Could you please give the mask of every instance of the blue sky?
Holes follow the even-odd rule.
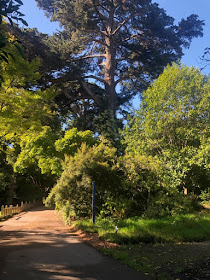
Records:
[[[51,34],[57,30],[55,29],[59,29],[59,27],[58,23],[52,22],[50,22],[48,18],[45,16],[44,12],[37,7],[36,2],[35,0],[22,0],[23,4],[23,5],[20,10],[24,15],[25,13],[25,19],[27,22],[30,28],[36,27],[40,32],[45,33]]]
[[[185,54],[181,61],[190,66],[201,67],[199,59],[202,55],[206,47],[210,45],[210,18],[209,14],[210,10],[210,0],[199,0],[201,1],[195,0],[158,0],[153,2],[159,3],[160,7],[164,8],[167,12],[167,14],[175,18],[176,22],[179,22],[182,18],[186,18],[192,14],[197,14],[201,20],[205,20],[204,32],[204,36],[201,38],[197,38],[193,40],[191,45],[189,49],[185,50]],[[205,72],[207,72],[207,68],[206,70]]]

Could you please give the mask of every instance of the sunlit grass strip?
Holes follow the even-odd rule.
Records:
[[[123,220],[115,221],[111,219],[96,219],[96,223],[94,226],[90,220],[80,220],[76,222],[77,227],[85,231],[90,232],[97,232],[101,238],[113,242],[120,244],[133,244],[143,242],[147,243],[164,242],[186,242],[201,241],[210,240],[210,213],[206,212],[196,214],[190,214],[164,218],[160,219],[132,218]],[[115,224],[118,228],[117,234],[115,231]]]

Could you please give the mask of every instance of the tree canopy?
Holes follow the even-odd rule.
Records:
[[[8,33],[7,28],[5,28],[5,24],[3,24],[3,19],[7,19],[12,26],[14,21],[16,21],[16,22],[20,21],[26,26],[27,26],[27,22],[23,19],[24,14],[22,14],[19,10],[20,6],[24,3],[20,0],[2,0],[0,4],[0,63],[2,60],[8,62],[9,57],[13,57],[13,56],[6,48],[7,45],[13,45],[18,49],[21,54],[22,52],[21,47],[17,44],[17,40],[12,39]],[[0,79],[3,80],[2,74],[1,76],[0,74]]]
[[[114,112],[122,105],[129,101],[135,94],[140,93],[147,87],[150,82],[160,74],[165,66],[175,60],[180,59],[183,54],[183,48],[189,47],[191,40],[195,37],[203,36],[203,21],[199,20],[197,15],[191,15],[186,19],[182,19],[178,25],[174,25],[174,19],[166,14],[166,12],[150,0],[131,0],[127,1],[117,0],[109,0],[105,1],[95,0],[78,1],[64,0],[36,0],[40,8],[44,9],[51,20],[59,22],[64,30],[49,40],[54,51],[62,51],[62,54],[66,56],[66,66],[60,73],[62,80],[70,81],[71,79],[69,74],[72,70],[72,65],[74,65],[74,77],[82,90],[80,93],[80,99],[92,99],[99,107],[105,104],[104,99],[107,101],[106,108]],[[91,79],[104,90],[100,93],[89,85]],[[79,69],[79,73],[75,70]]]
[[[93,136],[92,131],[78,131],[76,127],[69,130],[68,129],[62,137],[61,133],[55,133],[51,127],[47,126],[43,126],[41,131],[37,131],[29,133],[28,132],[24,135],[22,135],[20,144],[21,150],[14,165],[15,172],[25,173],[29,167],[35,164],[40,169],[43,174],[48,173],[54,174],[58,177],[62,174],[63,168],[63,163],[65,156],[69,155],[73,156],[84,142],[88,146],[93,146],[97,141]]]
[[[40,131],[43,125],[49,124],[53,122],[52,119],[56,118],[56,111],[53,111],[52,106],[55,93],[54,88],[43,90],[43,91],[35,89],[36,82],[40,77],[38,69],[40,63],[39,59],[36,59],[31,62],[24,60],[21,56],[18,51],[11,46],[10,52],[12,53],[15,60],[11,59],[10,63],[2,62],[1,65],[3,72],[2,76],[4,80],[0,89],[0,105],[1,103],[0,112],[1,123],[0,125],[1,129],[0,136],[9,141],[15,136],[16,138],[30,130]]]
[[[209,161],[210,117],[210,101],[209,76],[205,76],[197,69],[191,68],[181,65],[174,64],[165,69],[162,75],[144,92],[141,107],[129,124],[125,133],[125,140],[127,144],[127,150],[134,154],[145,155],[156,161],[162,162],[163,170],[160,179],[166,187],[180,187],[180,191],[184,187],[194,190],[197,188],[206,188],[209,177]]]
[[[48,187],[53,183],[53,179],[42,175],[36,165],[30,166],[23,176],[14,172],[14,164],[20,151],[20,147],[21,139],[25,136],[30,137],[35,133],[40,133],[45,125],[51,126],[54,131],[59,130],[60,128],[56,107],[53,101],[55,94],[53,87],[43,90],[37,87],[37,81],[40,77],[39,68],[40,62],[39,58],[33,59],[29,62],[23,58],[17,48],[12,44],[8,44],[5,49],[11,56],[8,61],[2,60],[0,63],[1,72],[3,80],[0,89],[0,153],[1,157],[0,162],[1,184],[0,191],[6,203],[11,204],[18,192],[20,196],[30,197],[43,195],[47,177],[48,183]],[[31,186],[31,192],[27,189]]]

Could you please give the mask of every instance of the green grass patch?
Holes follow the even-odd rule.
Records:
[[[121,220],[115,221],[111,219],[96,219],[95,225],[92,224],[91,220],[80,220],[75,223],[78,228],[87,232],[97,232],[101,238],[106,240],[112,242],[120,244],[127,244],[150,243],[165,242],[169,243],[184,242],[191,242],[195,241],[198,242],[203,241],[210,240],[210,213],[207,211],[203,211],[205,212],[194,214],[189,214],[163,218],[162,219],[132,218]],[[118,228],[118,233],[115,233],[115,228],[116,224]]]

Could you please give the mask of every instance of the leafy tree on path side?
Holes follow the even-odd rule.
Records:
[[[127,201],[126,193],[123,189],[122,178],[122,173],[116,164],[117,160],[116,149],[111,146],[110,143],[102,139],[100,143],[91,147],[85,143],[83,143],[76,153],[70,156],[66,156],[64,165],[64,169],[61,176],[51,191],[46,201],[47,206],[56,204],[55,205],[57,209],[61,210],[68,222],[70,217],[87,217],[91,215],[92,182],[95,181],[97,186],[96,191],[96,210],[98,215],[103,208],[104,213],[112,214],[122,210],[122,196],[124,201],[123,202]]]
[[[48,36],[50,35],[40,33],[37,29],[26,29],[22,30],[15,26],[10,26],[9,31],[12,35],[18,38],[22,43],[25,56],[30,62],[32,58],[39,58],[41,61],[39,68],[40,78],[37,82],[37,88],[44,90],[48,88],[53,84],[56,91],[55,102],[58,106],[57,107],[60,116],[63,122],[70,123],[70,127],[77,127],[81,130],[85,130],[90,129],[94,131],[98,130],[94,123],[96,118],[106,106],[105,98],[101,98],[104,100],[103,104],[100,108],[95,104],[93,100],[89,99],[87,94],[77,80],[80,73],[79,69],[76,69],[74,63],[69,64],[65,53],[68,47],[60,37],[55,36],[59,45],[58,49],[53,48],[52,45],[54,40],[54,36]],[[99,87],[98,85],[90,83],[89,85],[92,90],[97,93],[98,96],[104,96],[104,90]],[[68,75],[64,79],[62,76],[63,70],[68,66]],[[70,79],[66,82],[67,78]]]
[[[186,66],[173,64],[172,67],[168,66],[155,82],[143,93],[143,101],[140,108],[134,117],[129,123],[125,131],[125,140],[128,152],[137,156],[144,156],[148,157],[148,161],[152,161],[163,167],[158,171],[159,181],[166,189],[175,188],[182,192],[185,187],[191,192],[195,192],[204,189],[209,185],[210,179],[210,145],[209,141],[210,137],[210,89],[209,76],[204,76],[198,69],[190,68]]]
[[[23,135],[30,135],[35,132],[42,131],[44,125],[49,125],[55,131],[59,126],[57,111],[53,109],[54,103],[52,101],[55,95],[55,90],[51,88],[44,90],[37,90],[36,86],[36,82],[40,77],[38,70],[40,59],[35,59],[30,62],[26,61],[20,54],[18,50],[12,45],[7,45],[6,50],[11,53],[14,58],[9,58],[9,63],[6,61],[1,61],[0,66],[2,70],[3,81],[0,90],[0,153],[2,157],[0,164],[0,177],[1,185],[3,188],[1,195],[7,197],[6,203],[11,204],[15,195],[15,191],[19,186],[23,185],[23,182],[20,183],[21,177],[13,172],[13,167],[20,150],[20,140]],[[43,182],[44,178],[39,174],[39,170],[35,167],[31,174],[26,171],[26,179],[28,183],[32,179],[31,185],[40,188],[39,183],[34,184],[34,182]],[[37,180],[33,177],[39,175],[40,179]]]
[[[57,117],[57,112],[52,110],[53,103],[52,101],[55,95],[55,92],[53,88],[44,91],[38,90],[32,90],[32,87],[36,84],[36,80],[39,79],[40,75],[37,71],[38,70],[39,60],[33,60],[31,63],[26,61],[20,56],[18,52],[14,53],[15,61],[11,61],[8,65],[5,61],[1,65],[3,72],[4,81],[0,89],[0,117],[1,121],[0,126],[0,137],[4,138],[5,140],[10,141],[13,137],[17,139],[28,130],[41,131],[43,125],[49,124],[53,125],[54,121]],[[30,85],[31,89],[25,89],[26,85]]]
[[[37,166],[41,170],[42,174],[52,174],[57,178],[61,175],[63,168],[63,163],[66,155],[73,156],[84,142],[87,146],[91,146],[97,143],[97,140],[93,137],[93,133],[90,131],[78,131],[77,127],[66,131],[62,138],[62,132],[56,133],[48,126],[43,126],[41,131],[36,131],[28,134],[22,135],[20,144],[21,150],[14,165],[15,171],[24,174],[30,166]]]

